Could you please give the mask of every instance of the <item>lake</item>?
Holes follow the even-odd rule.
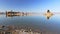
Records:
[[[43,31],[47,31],[56,32],[60,32],[60,15],[54,15],[49,18],[51,19],[47,19],[44,15],[36,16],[16,16],[10,17],[6,17],[6,15],[0,15],[0,25],[6,25],[4,26],[10,25],[19,26],[23,28],[25,27],[29,27],[36,30],[37,29]]]

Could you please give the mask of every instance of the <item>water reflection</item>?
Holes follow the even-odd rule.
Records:
[[[50,31],[55,33],[55,32],[60,32],[60,27],[59,26],[60,26],[60,21],[59,20],[60,20],[60,16],[59,15],[51,15],[50,13],[49,14],[47,13],[46,15],[40,16],[40,15],[39,16],[35,16],[34,15],[32,16],[30,15],[30,16],[25,14],[24,15],[19,15],[19,16],[18,15],[15,15],[15,13],[10,15],[7,15],[5,14],[5,15],[0,16],[0,25],[13,25],[17,27],[18,26],[22,28],[26,28],[26,29],[34,29],[35,30],[37,29],[39,30],[40,29],[42,31],[46,32],[46,31]],[[46,20],[45,16],[47,15],[47,16],[49,16],[49,17],[47,17],[49,20]],[[13,17],[13,18],[6,18],[6,17]],[[51,16],[53,16],[51,19],[49,19]],[[48,14],[48,15],[47,14]],[[50,16],[49,15],[50,15]],[[16,17],[15,17],[16,16]]]
[[[49,31],[53,31],[51,32],[55,31],[54,34],[57,30],[57,32],[60,32],[60,28],[59,25],[60,25],[59,21],[60,23],[59,19],[60,21],[59,16],[60,18],[59,14],[58,16],[54,15],[51,19],[47,20],[46,19],[44,16],[30,16],[26,15],[28,16],[20,16],[14,17],[13,15],[13,18],[7,18],[2,16],[2,18],[0,15],[0,24],[5,25],[13,25],[17,27],[18,26],[22,28],[30,29],[30,28],[36,30],[36,29],[40,29],[42,31],[46,31],[44,32]],[[12,17],[12,15],[10,16],[6,16],[8,17]],[[27,27],[28,27],[29,28],[27,28]]]
[[[36,14],[32,13],[25,12],[27,13],[21,12],[15,12],[11,10],[12,11],[6,11],[6,13],[2,13],[4,12],[0,13],[0,15],[5,14],[7,16],[5,17],[9,17],[20,16],[33,16],[37,14],[35,13]],[[41,15],[45,16],[46,16],[47,20],[48,19],[52,16],[54,15],[52,14],[54,13],[50,12],[50,10],[47,10],[47,12]],[[40,14],[38,14],[39,15],[40,17]]]
[[[48,11],[44,14],[48,20],[52,15],[53,17],[53,13],[51,12],[50,11],[50,10],[46,10]]]

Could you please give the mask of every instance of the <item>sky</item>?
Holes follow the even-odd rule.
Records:
[[[48,9],[53,12],[60,12],[60,0],[0,0],[0,11],[12,10],[16,11],[20,11],[21,13],[21,11],[26,12],[46,12]]]

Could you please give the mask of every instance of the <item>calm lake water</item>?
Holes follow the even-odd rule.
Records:
[[[12,25],[17,26],[21,26],[26,27],[24,26],[30,27],[36,29],[40,29],[42,31],[51,31],[56,32],[54,31],[59,32],[60,32],[60,15],[54,15],[51,17],[49,18],[51,19],[46,19],[46,17],[44,16],[17,16],[11,17],[7,17],[4,15],[0,15],[0,25]]]

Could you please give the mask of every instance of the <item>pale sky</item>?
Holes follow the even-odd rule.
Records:
[[[12,10],[17,11],[30,12],[44,12],[49,9],[50,10],[54,12],[60,12],[60,0],[0,0],[0,11]]]

